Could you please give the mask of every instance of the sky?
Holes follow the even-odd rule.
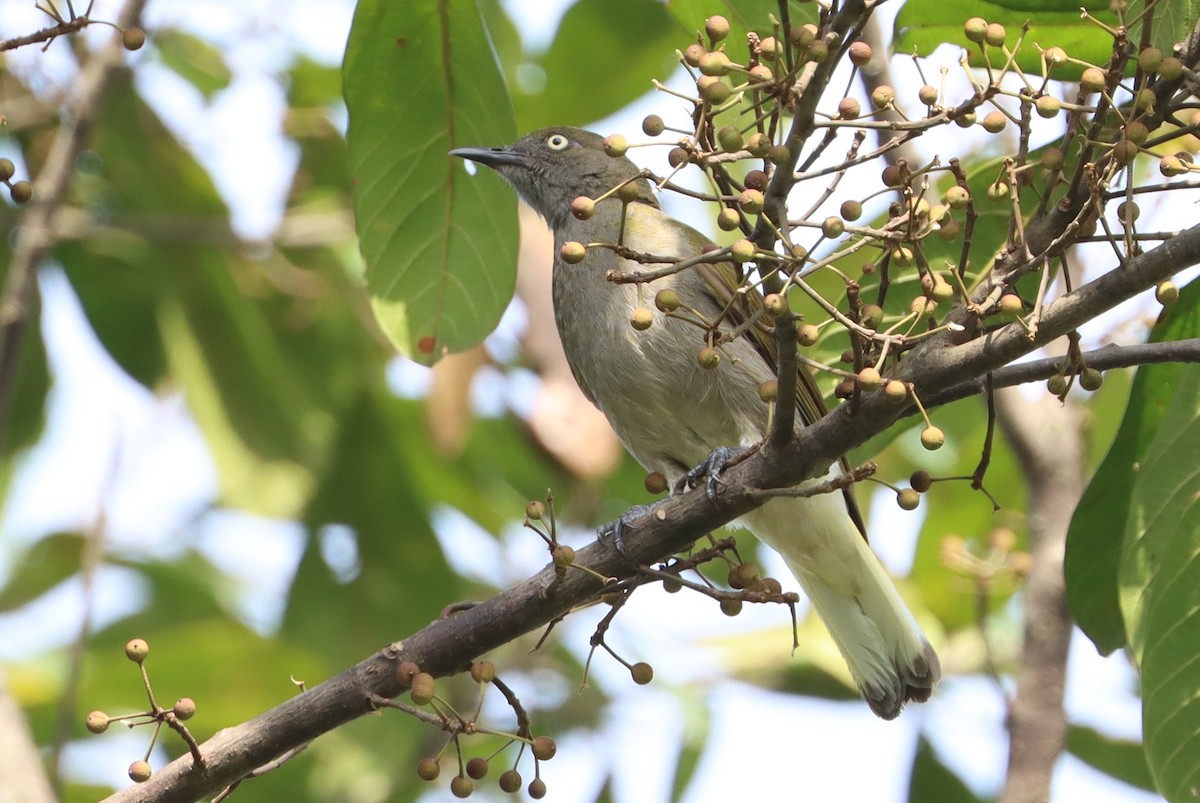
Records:
[[[1003,706],[989,679],[949,678],[928,705],[913,707],[894,723],[879,722],[861,702],[839,703],[768,692],[722,676],[721,666],[752,643],[756,660],[787,662],[790,637],[774,606],[751,606],[735,620],[715,614],[707,599],[640,590],[614,637],[620,651],[654,663],[657,678],[649,687],[634,687],[612,662],[597,664],[593,681],[615,697],[599,733],[566,734],[546,775],[555,801],[592,800],[610,769],[618,803],[650,803],[668,797],[674,757],[691,724],[707,719],[711,736],[697,777],[684,800],[775,799],[788,790],[813,800],[903,801],[918,731],[931,740],[939,756],[979,794],[993,795],[1002,783],[1005,758]],[[0,518],[0,578],[11,570],[14,551],[49,532],[89,525],[104,502],[112,546],[166,557],[186,548],[180,534],[222,568],[240,574],[247,582],[231,604],[251,626],[268,633],[278,620],[304,537],[298,525],[210,507],[217,494],[216,469],[183,398],[153,394],[124,375],[97,343],[61,272],[48,268],[40,278],[45,300],[43,329],[55,374],[46,435],[21,464]],[[277,132],[284,94],[272,76],[292,46],[325,63],[338,63],[353,7],[349,0],[267,0],[158,2],[149,5],[147,28],[179,23],[223,48],[236,80],[210,104],[143,53],[137,87],[212,173],[232,210],[235,229],[246,237],[266,237],[278,223],[296,154]],[[1115,737],[1140,738],[1140,713],[1134,676],[1123,656],[1102,659],[1078,632],[1071,646],[1067,707],[1072,719]],[[525,577],[543,565],[545,555],[513,530],[497,539],[454,510],[444,509],[433,522],[451,561],[467,575],[499,585]],[[0,661],[58,647],[72,639],[85,606],[81,584],[69,581],[19,613],[0,614]],[[1114,782],[1068,755],[1061,758],[1054,782],[1054,800],[1147,801],[1160,799]],[[133,612],[145,601],[134,574],[106,566],[91,591],[92,626],[100,628]],[[511,0],[505,3],[530,47],[544,45],[552,37],[563,1]],[[123,784],[125,760],[110,760],[95,747],[82,745],[68,753],[68,768],[82,777]],[[909,567],[920,516],[889,517],[899,536],[883,539],[885,564],[900,574]],[[0,30],[31,30],[45,24],[27,3],[0,2]],[[529,387],[507,387],[501,406],[496,394],[477,392],[479,413],[495,416],[521,407]],[[636,134],[650,104],[646,100],[593,128]],[[420,393],[425,369],[398,361],[390,373],[397,393]],[[512,350],[524,314],[515,309],[489,344],[498,351]],[[563,642],[585,650],[594,621],[577,616],[562,633]],[[51,51],[40,67],[49,82],[64,80]],[[895,509],[888,492],[875,499],[874,522]],[[768,574],[787,576],[782,566],[763,556]],[[1180,203],[1170,214],[1194,216],[1194,206]],[[450,799],[446,790],[432,790],[424,800]],[[682,204],[667,208],[682,217],[695,214]],[[95,17],[117,4],[97,0]],[[956,52],[936,55],[954,64]],[[1136,304],[1123,313],[1140,317]]]

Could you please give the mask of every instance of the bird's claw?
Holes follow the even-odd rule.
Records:
[[[677,492],[687,489],[695,489],[704,478],[706,496],[712,502],[716,503],[718,487],[721,481],[720,476],[728,464],[748,452],[748,449],[734,449],[722,446],[715,449],[698,465],[687,473],[679,482],[676,488]]]
[[[640,504],[632,507],[626,511],[615,521],[602,526],[597,532],[598,540],[602,543],[609,543],[621,557],[631,562],[636,562],[626,551],[624,540],[624,531],[631,526],[633,520],[639,518],[650,511],[655,506],[652,504]]]

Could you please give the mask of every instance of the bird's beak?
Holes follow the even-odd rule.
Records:
[[[523,166],[527,164],[527,157],[523,154],[502,147],[490,148],[467,147],[451,150],[449,154],[494,168],[498,168],[502,166]]]

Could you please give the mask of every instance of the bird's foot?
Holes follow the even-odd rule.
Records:
[[[599,542],[611,545],[616,552],[623,558],[631,562],[637,563],[626,551],[624,538],[626,530],[630,527],[634,520],[646,514],[654,507],[654,503],[636,505],[627,510],[616,520],[599,528],[597,535]]]
[[[727,447],[717,447],[697,466],[688,472],[678,483],[675,489],[676,493],[689,489],[695,489],[704,479],[706,495],[711,502],[716,502],[721,473],[728,467],[737,463],[759,449],[758,445],[740,449],[734,449]]]

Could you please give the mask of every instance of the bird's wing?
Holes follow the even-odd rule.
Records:
[[[702,263],[693,267],[704,281],[709,293],[725,313],[726,319],[732,327],[742,327],[749,321],[755,321],[745,330],[746,336],[774,373],[778,369],[777,346],[773,329],[766,322],[763,312],[763,297],[754,287],[748,287],[738,292],[741,276],[740,270],[730,262]],[[805,365],[799,365],[797,373],[797,408],[804,426],[812,424],[824,416],[828,411],[811,371]],[[843,492],[849,515],[866,539],[866,528],[851,487],[847,486]],[[844,456],[840,460],[843,471],[850,471],[848,462]]]

